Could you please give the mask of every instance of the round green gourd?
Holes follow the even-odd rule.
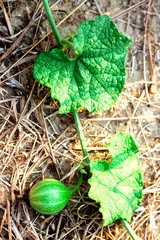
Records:
[[[73,191],[72,191],[59,181],[54,179],[44,179],[34,185],[31,189],[29,193],[29,198],[30,204],[34,210],[35,210],[40,213],[48,215],[54,214],[62,210],[66,205],[70,199],[71,195]]]

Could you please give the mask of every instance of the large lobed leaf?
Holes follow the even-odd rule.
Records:
[[[104,15],[96,18],[92,22],[92,20],[84,22],[79,26],[78,35],[73,37],[73,42],[79,54],[75,59],[71,59],[60,49],[54,49],[51,51],[41,52],[36,59],[34,67],[34,78],[43,85],[51,88],[51,98],[59,100],[60,104],[59,113],[65,113],[70,112],[80,107],[86,108],[89,112],[100,110],[108,110],[116,101],[124,86],[125,78],[125,70],[124,63],[127,51],[130,44],[130,39],[120,33],[111,19],[108,16]]]
[[[108,146],[112,159],[111,163],[104,161],[99,160],[91,161],[90,168],[90,172],[92,173],[92,177],[89,179],[89,183],[91,186],[89,193],[89,197],[96,201],[100,203],[100,207],[99,211],[102,213],[104,222],[103,224],[104,226],[110,224],[117,219],[124,219],[130,221],[133,214],[136,209],[141,201],[142,195],[142,188],[143,184],[140,169],[140,164],[138,158],[138,149],[133,139],[129,134],[125,133],[118,133],[113,136]]]

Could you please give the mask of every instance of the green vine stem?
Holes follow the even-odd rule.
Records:
[[[65,39],[61,39],[57,28],[52,15],[48,2],[48,0],[42,0],[46,13],[49,22],[51,26],[52,30],[57,42],[59,49],[62,45],[62,43],[65,44],[67,44],[73,51],[77,56],[78,54],[78,53],[75,48],[73,44],[67,40]],[[82,128],[79,117],[77,110],[73,110],[75,111],[73,112],[76,126],[77,130],[81,145],[84,158],[84,163],[85,161],[88,165],[89,163],[88,154],[87,150],[85,146],[85,141],[83,133]]]
[[[56,39],[58,47],[60,48],[62,45],[61,40],[62,40],[60,36],[54,20],[49,6],[48,1],[49,0],[42,0],[45,10],[48,20],[52,29],[54,35]]]
[[[81,145],[84,158],[84,162],[88,164],[89,164],[90,160],[89,162],[88,154],[85,144],[85,139],[83,133],[82,127],[81,124],[77,110],[74,110],[73,112],[76,126],[77,130]]]
[[[67,44],[78,56],[78,52],[76,52],[76,50],[73,44],[67,40],[65,39],[61,39],[57,28],[52,15],[48,2],[48,0],[42,0],[46,13],[47,16],[52,29],[54,35],[56,39],[59,48],[60,47],[62,46],[62,43]],[[76,126],[81,145],[84,158],[84,163],[85,161],[88,165],[89,163],[88,154],[87,150],[85,146],[85,141],[83,133],[82,128],[79,117],[77,110],[74,110],[73,112]]]
[[[71,190],[72,193],[76,191],[80,186],[82,182],[83,178],[83,173],[80,173],[80,177],[79,177],[77,185]]]
[[[132,239],[135,240],[141,240],[135,233],[132,229],[130,225],[126,220],[122,219],[121,220],[121,221],[123,225],[129,234]]]

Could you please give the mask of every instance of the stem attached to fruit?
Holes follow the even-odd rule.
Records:
[[[63,46],[62,45],[61,40],[62,40],[57,29],[56,25],[51,12],[48,2],[48,0],[42,0],[46,13],[48,20],[52,29],[54,35],[56,39],[58,46],[59,47]]]
[[[132,229],[131,227],[126,220],[122,219],[121,220],[121,221],[123,225],[132,239],[135,240],[141,240],[135,233]]]
[[[83,178],[83,173],[80,173],[80,176],[77,184],[71,191],[71,193],[75,192],[80,186],[82,182]]]
[[[90,163],[88,156],[88,154],[85,144],[85,139],[83,133],[82,128],[79,117],[77,110],[74,110],[73,112],[76,126],[77,130],[81,145],[84,158],[84,162],[88,164]]]

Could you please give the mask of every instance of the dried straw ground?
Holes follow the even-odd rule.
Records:
[[[57,215],[47,217],[36,213],[30,206],[28,200],[28,193],[31,186],[37,181],[47,177],[60,179],[71,188],[75,185],[78,178],[77,165],[82,159],[72,114],[58,115],[58,103],[49,98],[49,89],[43,87],[34,81],[32,74],[34,59],[40,51],[52,49],[56,44],[45,16],[42,5],[40,0],[29,1],[1,0],[0,17],[0,108],[0,233],[0,239],[7,240],[40,240],[52,239],[59,240],[110,240],[130,240],[119,220],[108,226],[102,228],[102,221],[97,204],[88,198],[87,193],[89,187],[86,183],[88,179],[84,179],[80,188],[74,195],[65,209]],[[107,157],[106,144],[112,134],[121,131],[129,131],[136,140],[140,150],[139,155],[144,181],[143,201],[133,217],[131,225],[141,239],[148,240],[160,240],[160,202],[159,189],[160,133],[160,89],[159,82],[160,72],[159,68],[160,60],[160,0],[151,1],[126,0],[122,1],[100,0],[85,1],[75,0],[70,1],[64,0],[58,1],[49,1],[61,34],[65,36],[68,32],[75,33],[78,26],[83,21],[105,13],[113,18],[121,32],[133,39],[126,63],[127,72],[128,76],[124,90],[116,104],[110,111],[91,113],[84,111],[80,113],[89,152],[91,159]]]

